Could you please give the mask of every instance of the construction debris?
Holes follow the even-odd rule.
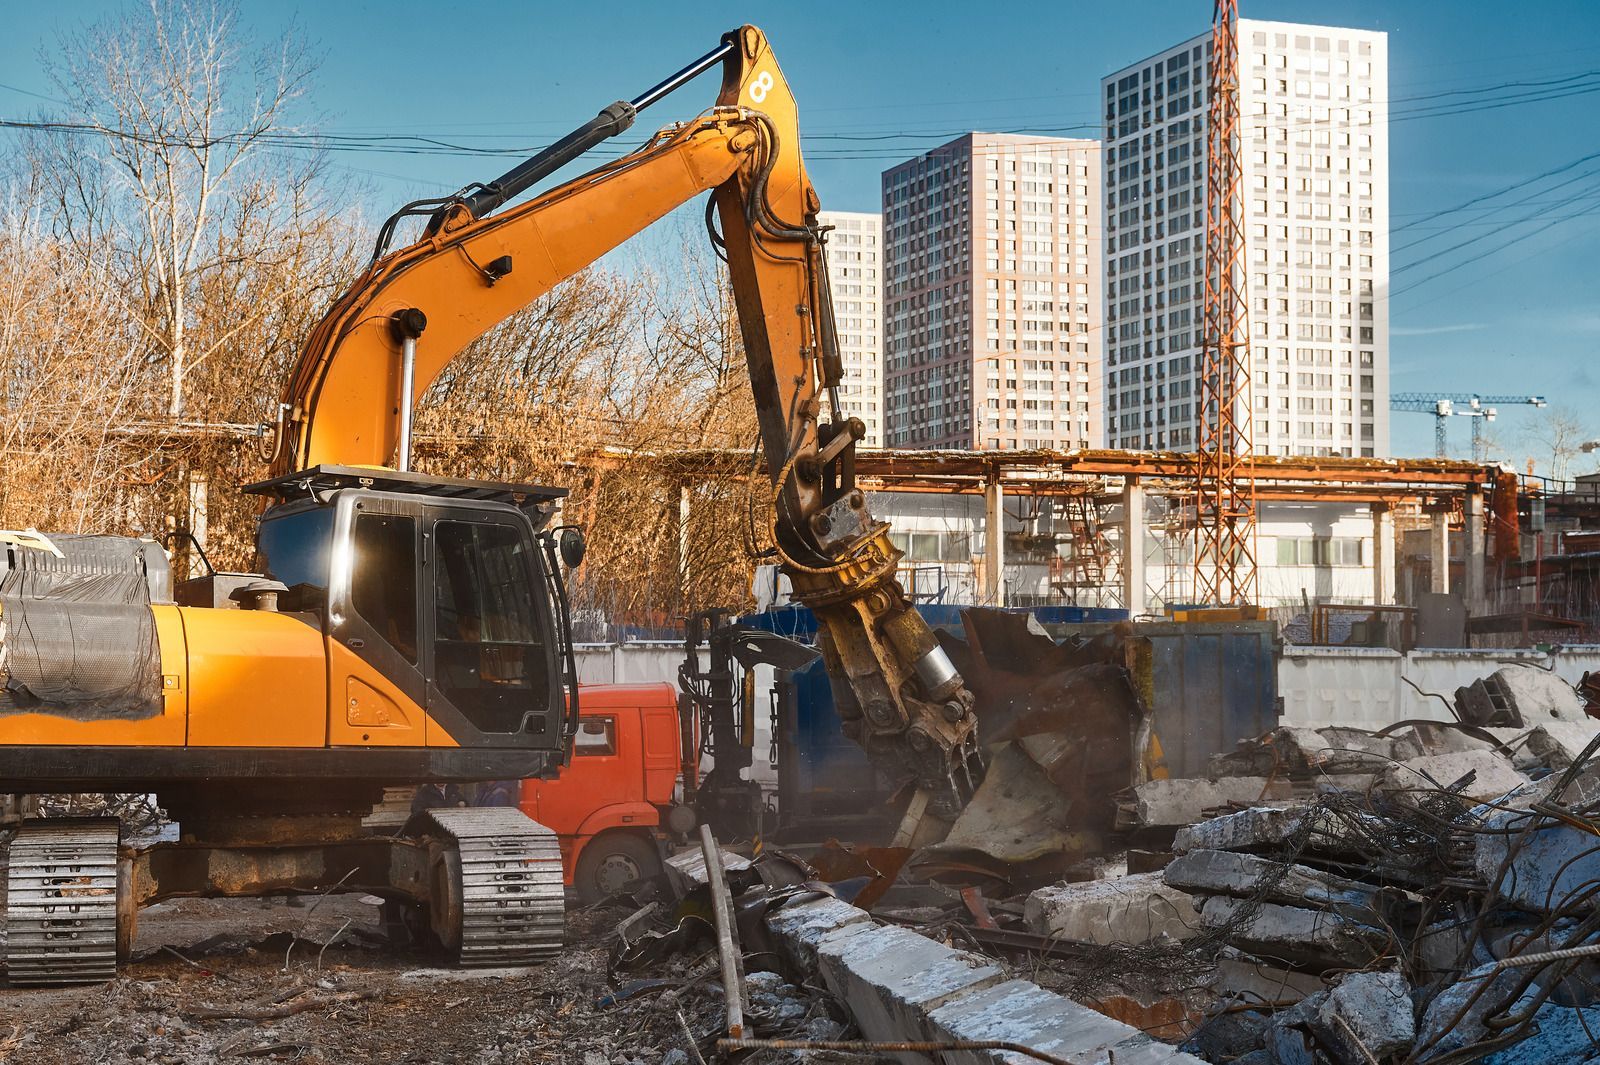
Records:
[[[1374,785],[1396,797],[1433,795],[1440,788],[1451,787],[1455,794],[1477,801],[1489,801],[1516,789],[1527,782],[1527,777],[1517,771],[1508,759],[1494,751],[1479,750],[1418,757],[1390,766],[1378,774]]]
[[[573,1061],[681,1065],[713,1060],[731,1029],[773,1062],[849,1061],[880,1047],[907,1061],[952,1060],[1014,1064],[1023,1060],[1256,1065],[1514,1065],[1587,1061],[1600,1050],[1600,723],[1546,718],[1478,728],[1419,721],[1376,733],[1347,728],[1278,729],[1212,761],[1214,780],[1155,780],[1116,794],[1117,831],[1087,832],[1068,819],[1011,824],[999,812],[1047,806],[1054,787],[1026,736],[998,750],[990,785],[1005,792],[962,846],[904,852],[835,844],[815,864],[769,849],[753,860],[707,842],[672,858],[628,912],[591,915],[611,946],[604,984],[591,979],[573,1016],[650,1033],[642,1052],[575,1051]],[[247,1053],[300,1053],[354,1011],[391,1011],[429,982],[448,1003],[484,1002],[544,980],[538,970],[460,981],[407,959],[384,978],[313,980],[322,955],[306,950],[307,979],[277,991],[211,988],[193,1002],[161,1001],[174,1032],[233,1025]],[[1027,867],[1069,879],[1021,890],[1022,875],[994,876],[999,853],[1015,851]],[[1095,834],[1135,842],[1138,849],[1079,859]],[[505,1062],[529,1035],[502,1034]],[[187,957],[177,972],[192,982],[208,977]],[[185,1036],[208,1052],[225,1046]]]
[[[1234,803],[1252,804],[1272,799],[1286,799],[1292,797],[1288,781],[1275,781],[1269,777],[1243,776],[1218,779],[1167,779],[1150,781],[1136,787],[1130,800],[1119,804],[1117,823],[1120,828],[1181,827],[1203,819],[1208,811]]]
[[[1287,865],[1254,855],[1218,850],[1194,850],[1175,859],[1165,869],[1164,882],[1172,888],[1198,895],[1224,895],[1245,899],[1259,897],[1271,902],[1329,910],[1351,919],[1374,924],[1379,923],[1377,889],[1361,882],[1302,865]]]
[[[1546,670],[1526,665],[1512,665],[1456,690],[1455,708],[1460,720],[1475,725],[1495,725],[1517,727],[1543,725],[1552,721],[1581,722],[1585,720],[1584,699],[1574,687],[1558,676]]]
[[[1600,1053],[1600,825],[1600,725],[1546,714],[1515,726],[1485,728],[1416,721],[1374,734],[1354,729],[1279,729],[1213,761],[1215,780],[1151,782],[1125,793],[1120,823],[1147,841],[1156,830],[1173,830],[1171,856],[1162,871],[1047,885],[1017,899],[989,896],[981,913],[955,897],[944,908],[905,911],[904,922],[956,948],[953,955],[923,947],[900,931],[835,925],[820,956],[837,994],[853,1005],[867,997],[862,973],[910,985],[870,1006],[882,1017],[907,1016],[902,1005],[959,989],[964,1015],[981,1014],[983,1024],[918,1032],[971,1039],[1008,1039],[1074,1023],[1092,1044],[1096,1025],[1127,1021],[1206,1061],[1261,1065],[1461,1065],[1466,1062],[1579,1062]],[[1004,988],[972,954],[1023,964],[1052,1003],[1048,1020],[997,1007]],[[1070,1019],[1054,1003],[1063,997],[1103,1020]],[[1533,685],[1522,685],[1520,707],[1531,715]],[[1180,813],[1199,815],[1189,824],[1172,825]],[[936,1019],[953,1009],[942,1005],[925,1014]]]
[[[1147,873],[1111,879],[1062,884],[1038,889],[1028,895],[1024,914],[1027,927],[1037,934],[1093,943],[1144,943],[1163,935],[1179,941],[1197,932],[1200,918],[1188,894],[1165,883],[1161,873]]]

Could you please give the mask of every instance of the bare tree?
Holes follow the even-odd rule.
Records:
[[[103,501],[97,487],[121,474],[125,459],[111,428],[117,414],[133,407],[137,393],[140,347],[137,336],[120,326],[117,287],[102,271],[78,269],[75,255],[40,231],[37,216],[15,207],[0,220],[0,472],[0,527],[31,525],[79,532],[102,518]]]
[[[281,222],[285,205],[304,200],[320,167],[315,157],[267,147],[297,132],[288,122],[288,109],[307,88],[313,65],[294,34],[268,47],[241,34],[231,5],[183,0],[149,0],[148,6],[61,35],[55,47],[40,53],[45,70],[81,132],[71,137],[54,133],[34,139],[33,150],[51,176],[57,230],[85,263],[101,253],[124,285],[145,340],[166,372],[165,414],[175,418],[185,412],[185,382],[196,366],[216,354],[265,310],[253,307],[195,343],[195,323],[205,312],[200,291],[215,275],[237,265],[240,248],[227,235],[242,228],[259,238],[261,224]]]
[[[1596,436],[1590,420],[1574,408],[1554,403],[1538,413],[1525,434],[1529,452],[1543,461],[1547,455],[1546,474],[1556,480],[1567,480],[1573,475],[1574,465],[1584,457],[1580,445]]]
[[[312,64],[297,37],[265,43],[240,28],[230,6],[156,0],[62,37],[42,59],[67,109],[49,129],[0,146],[1,203],[16,204],[0,221],[6,261],[0,269],[0,524],[158,533],[205,518],[212,558],[235,567],[249,563],[254,505],[226,488],[261,476],[264,466],[250,426],[271,419],[286,373],[311,325],[354,274],[368,236],[344,189],[328,179],[317,153],[288,149],[289,110],[306,88]]]

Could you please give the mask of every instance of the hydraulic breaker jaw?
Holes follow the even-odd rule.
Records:
[[[898,781],[912,780],[928,794],[930,810],[939,817],[953,818],[970,798],[983,774],[972,697],[928,625],[907,601],[894,573],[901,554],[888,539],[888,525],[879,523],[836,565],[825,567],[786,566],[797,599],[815,612],[819,625],[819,641],[845,735],[861,745],[879,769]]]

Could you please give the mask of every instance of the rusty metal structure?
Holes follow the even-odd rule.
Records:
[[[1182,501],[1192,497],[1201,459],[1195,453],[1101,449],[971,451],[862,448],[856,452],[856,481],[863,490],[878,492],[978,495],[997,481],[1011,494],[1116,498],[1130,478]],[[1396,504],[1458,498],[1466,491],[1489,491],[1505,475],[1498,466],[1453,460],[1307,456],[1241,456],[1241,462],[1260,500],[1385,503]],[[655,453],[598,451],[574,464],[575,468],[654,464],[688,480],[764,476],[764,466],[752,467],[749,451],[730,447]]]
[[[1256,575],[1256,494],[1250,458],[1253,454],[1244,245],[1236,0],[1216,0],[1214,8],[1207,135],[1208,141],[1204,302],[1202,312],[1202,365],[1198,416],[1199,434],[1193,565],[1195,600],[1206,605],[1254,604],[1258,594]]]
[[[1093,597],[1103,604],[1127,605],[1119,591],[1139,582],[1161,603],[1191,603],[1187,578],[1192,576],[1187,551],[1167,553],[1172,546],[1191,544],[1192,523],[1175,515],[1192,514],[1200,459],[1195,453],[1099,449],[986,451],[863,449],[856,453],[856,483],[862,491],[914,495],[984,498],[986,510],[1003,501],[1054,499],[1057,513],[1093,515],[1093,530],[1109,533],[1098,582],[1064,558],[1050,577],[1053,594],[1082,605],[1078,596],[1099,586],[1107,595]],[[1364,507],[1392,524],[1395,514],[1415,525],[1445,520],[1461,528],[1472,522],[1480,529],[1487,565],[1496,573],[1518,558],[1519,496],[1515,475],[1497,465],[1434,459],[1381,459],[1360,457],[1251,455],[1243,459],[1259,503],[1328,503]],[[574,474],[626,464],[635,469],[655,467],[665,479],[690,488],[704,481],[763,478],[763,471],[743,449],[699,449],[656,453],[598,451],[574,462]],[[1162,552],[1160,586],[1147,584],[1127,568],[1129,501],[1142,497],[1151,501],[1143,522],[1156,536],[1151,548]],[[1391,577],[1384,594],[1395,595]]]

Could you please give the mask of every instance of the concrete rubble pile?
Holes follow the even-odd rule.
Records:
[[[750,996],[784,990],[796,1005],[758,1011],[757,1034],[805,1040],[798,1018],[821,1019],[859,1052],[871,1041],[936,1043],[939,1051],[895,1053],[903,1061],[1021,1062],[1018,1045],[1056,1061],[1266,1065],[1510,1065],[1600,1061],[1600,728],[1557,686],[1518,675],[1470,689],[1458,701],[1479,704],[1471,722],[1404,722],[1384,730],[1279,728],[1212,760],[1208,779],[1156,779],[1111,797],[1123,852],[1055,867],[1070,880],[1027,890],[1042,865],[946,864],[937,884],[916,871],[824,881],[816,866],[771,852],[754,863],[724,854]],[[708,874],[703,859],[687,853],[670,862],[677,900],[621,929],[623,967],[696,942],[687,934]]]
[[[1030,893],[1023,914],[1034,935],[1077,944],[1080,952],[1060,966],[1077,972],[1079,1001],[1104,993],[1095,984],[1150,990],[1157,974],[1188,974],[1188,985],[1157,990],[1182,1006],[1181,1048],[1207,1061],[1260,1065],[1576,1062],[1600,1059],[1600,721],[1533,714],[1513,728],[1409,723],[1380,734],[1338,728],[1277,730],[1213,760],[1214,779],[1151,781],[1123,801],[1121,819],[1141,845],[1169,853],[1164,869],[1107,880],[1052,885]]]
[[[724,850],[721,855],[736,918],[733,942],[749,972],[742,977],[748,1037],[782,1039],[784,1057],[749,1060],[948,1062],[964,1065],[1014,1065],[1037,1060],[1130,1065],[1202,1065],[1201,1060],[1135,1027],[1024,979],[1027,971],[951,942],[949,936],[920,933],[898,921],[884,922],[849,901],[867,877],[830,884],[811,877],[815,870],[791,856],[769,851],[754,862]],[[669,895],[623,921],[614,961],[619,972],[661,970],[677,955],[703,949],[702,932],[710,931],[701,902],[710,880],[704,859],[692,850],[668,860]],[[723,1045],[696,1022],[694,1035],[708,1062]],[[938,1046],[940,1050],[878,1053],[880,1046],[909,1043]],[[1018,1046],[1046,1057],[1020,1054]]]

